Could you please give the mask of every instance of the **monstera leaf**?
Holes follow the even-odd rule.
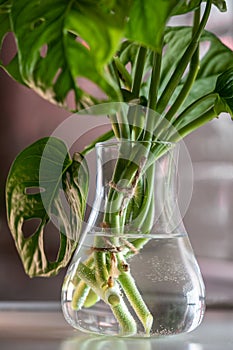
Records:
[[[97,85],[101,93],[106,95],[115,100],[119,100],[119,94],[104,67],[114,53],[122,35],[123,22],[127,13],[127,1],[125,1],[125,14],[119,10],[115,16],[105,12],[100,3],[95,1],[68,1],[64,0],[42,1],[42,2],[27,0],[16,1],[11,0],[10,17],[18,48],[18,54],[13,60],[18,63],[21,79],[27,85],[45,98],[60,105],[66,106],[68,93],[73,92],[75,96],[76,109],[95,103],[98,99],[90,93],[89,94],[81,87],[78,79],[83,78]],[[15,73],[10,63],[9,68],[9,74]],[[16,74],[16,80],[20,80]],[[4,68],[8,70],[8,66]]]
[[[230,114],[233,120],[233,64],[232,67],[227,70],[218,77],[215,88],[215,92],[218,93],[220,99],[218,100],[216,104],[216,108],[220,108],[221,109],[216,111],[219,112],[226,112]]]
[[[6,187],[6,196],[8,223],[18,251],[23,263],[26,273],[30,276],[48,276],[56,274],[61,268],[67,265],[76,246],[81,225],[85,209],[85,203],[88,186],[88,175],[86,165],[81,156],[76,153],[73,160],[69,157],[67,149],[63,141],[55,138],[44,138],[34,143],[19,154],[12,166],[8,176]],[[52,218],[60,233],[60,248],[58,252],[56,261],[49,261],[46,255],[44,247],[44,236],[46,226]],[[24,228],[25,222],[37,219],[38,224],[36,228],[29,237],[25,237]]]
[[[177,4],[177,0],[168,1],[160,0],[155,1],[131,0],[109,1],[85,0],[52,0],[48,1],[26,0],[10,0],[6,1],[0,0],[0,13],[3,17],[4,23],[0,30],[0,40],[9,31],[13,32],[15,36],[18,50],[17,54],[7,66],[2,65],[5,70],[18,81],[34,90],[46,99],[67,108],[70,100],[73,95],[75,103],[75,110],[108,100],[118,101],[122,99],[118,84],[114,82],[109,73],[109,64],[119,47],[121,40],[127,37],[155,50],[161,50],[161,40],[166,22]]]
[[[127,29],[126,36],[130,39],[142,44],[153,49],[161,49],[161,42],[165,26],[167,21],[173,10],[176,6],[179,1],[175,0],[166,1],[162,0],[146,0],[148,1],[135,0],[132,7],[129,20],[127,25]]]
[[[187,99],[183,105],[183,110],[188,105],[202,96],[213,91],[217,80],[218,76],[232,65],[233,59],[233,54],[232,50],[222,43],[220,39],[215,35],[207,31],[204,31],[201,37],[201,46],[203,42],[205,52],[200,61],[200,68],[194,84]],[[180,27],[175,28],[171,27],[166,30],[167,32],[165,38],[167,45],[166,55],[164,56],[162,73],[163,83],[169,80],[172,72],[178,64],[178,61],[187,44],[187,40],[191,37],[191,32],[190,28]],[[185,76],[180,82],[174,95],[173,98],[178,94],[185,80]],[[196,112],[199,114],[203,112],[201,104]]]
[[[232,65],[233,59],[233,54],[232,50],[222,43],[220,39],[215,35],[207,31],[204,31],[201,37],[201,45],[204,44],[205,53],[201,58],[199,71],[190,93],[182,107],[183,110],[194,101],[214,90],[217,79],[220,74],[228,69]],[[159,95],[163,91],[170,79],[191,39],[192,31],[191,27],[166,27],[164,39],[165,52],[163,56],[159,90]],[[130,63],[133,70],[135,69],[138,45],[129,41],[125,41],[121,46],[119,53],[119,58],[123,65],[126,66]],[[145,75],[148,75],[152,68],[152,53],[147,55],[147,58],[145,66]],[[180,81],[170,101],[171,104],[177,96],[184,83],[186,76],[184,76]],[[144,96],[148,96],[150,81],[149,79],[145,79],[143,86],[142,84],[141,95]],[[199,109],[196,110],[197,114],[201,114],[206,107],[206,105],[199,104]]]

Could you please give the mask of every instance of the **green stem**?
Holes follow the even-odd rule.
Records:
[[[190,43],[178,64],[172,76],[164,90],[158,102],[157,106],[157,110],[160,114],[164,111],[168,104],[170,100],[170,99],[179,83],[185,71],[185,70],[189,63],[191,58],[196,50],[197,47],[199,42],[200,37],[209,17],[211,8],[212,0],[207,0],[205,11],[198,29],[194,35]]]
[[[117,305],[112,307],[113,314],[114,314],[120,325],[122,335],[129,335],[127,336],[134,335],[137,331],[137,326],[135,321],[131,314],[130,316],[127,306],[122,299],[121,302]]]
[[[170,136],[169,141],[173,142],[177,142],[182,139],[190,133],[202,126],[213,119],[218,116],[214,107],[213,107],[204,113],[199,117],[194,120],[180,129],[179,128],[179,132],[177,132],[174,134]]]
[[[77,310],[81,309],[84,304],[85,303],[87,298],[90,291],[90,286],[85,283],[84,280],[80,279],[80,276],[76,274],[72,282],[76,287],[72,298],[72,309]],[[94,260],[92,256],[90,256],[85,262],[85,266],[90,269],[93,267]]]
[[[133,277],[130,272],[125,270],[126,259],[131,248],[130,243],[120,235],[107,238],[114,247],[124,246],[124,257],[123,252],[115,253],[116,261],[113,256],[106,248],[106,239],[98,236],[95,239],[93,252],[85,264],[80,263],[77,270],[77,275],[80,281],[73,298],[73,307],[78,309],[83,305],[93,305],[100,298],[110,307],[118,322],[122,335],[134,335],[137,331],[137,323],[134,319],[123,298],[124,293],[144,328],[147,335],[150,333],[153,321],[153,318],[137,287]],[[131,145],[129,149],[123,144],[115,169],[115,173],[113,178],[116,184],[123,178],[128,185],[138,186],[138,180],[142,175],[146,177],[143,189],[143,199],[141,206],[143,213],[142,219],[140,223],[142,232],[149,232],[151,228],[154,210],[154,202],[151,189],[153,186],[153,176],[155,168],[152,161],[150,168],[143,162],[142,168],[140,165],[140,160],[148,157],[149,147],[147,142],[142,150]],[[104,222],[108,217],[108,222],[113,233],[123,233],[122,226],[126,216],[120,217],[119,212],[123,194],[111,187],[108,202],[111,208],[113,201],[115,212],[109,214],[105,213]],[[135,240],[135,244],[140,248],[149,241],[149,236],[148,239],[143,239]],[[112,263],[117,262],[115,268],[119,270],[119,276],[113,276],[114,271]],[[128,155],[127,166],[124,157],[124,151]],[[126,205],[124,211],[128,210]],[[103,253],[103,248],[106,249]],[[90,301],[87,297],[90,296]]]
[[[140,95],[140,91],[142,78],[143,76],[144,66],[147,50],[146,48],[141,46],[139,49],[137,58],[135,71],[134,74],[133,84],[132,88],[132,92],[135,97]]]
[[[130,272],[124,272],[122,271],[118,279],[133,309],[137,315],[144,327],[146,334],[149,335],[152,325],[153,321],[153,317],[150,312],[145,303],[140,293]],[[120,263],[122,266],[122,261]]]
[[[113,134],[113,138],[115,136],[118,140],[121,136],[120,126],[119,126],[117,118],[115,114],[110,114],[109,117],[112,127]]]
[[[87,266],[81,262],[80,262],[78,266],[77,273],[80,278],[81,279],[90,287],[94,290],[96,290],[97,285],[94,271]]]
[[[189,94],[190,91],[194,83],[199,70],[199,43],[198,41],[197,47],[191,59],[189,72],[185,82],[178,96],[167,113],[165,117],[167,121],[172,121],[172,119]],[[198,8],[195,12],[193,30],[193,36],[195,33],[195,28],[196,30],[198,23],[199,25],[200,13],[200,8]]]
[[[106,265],[106,255],[101,252],[96,252],[94,253],[95,269],[95,275],[96,279],[101,287],[103,287],[106,283],[108,279],[108,271]],[[102,242],[102,238],[98,237],[95,240],[95,246],[97,246]],[[104,243],[102,243],[102,246],[104,246]]]
[[[156,110],[157,102],[158,90],[160,81],[160,77],[161,63],[162,57],[161,53],[153,53],[153,58],[152,69],[150,86],[149,91],[149,96],[148,107],[146,117],[146,123],[143,140],[146,141],[151,141],[153,137],[153,131],[155,127],[158,123],[159,122],[159,118],[155,118],[155,115],[151,115],[151,110],[155,111]]]
[[[145,216],[144,220],[141,225],[140,230],[145,236],[150,233],[152,225],[153,225],[154,211],[154,200],[153,196],[152,196],[148,210],[145,212],[146,216]],[[148,243],[150,239],[149,237],[146,238],[138,238],[136,239],[132,242],[131,243],[134,249],[129,249],[127,253],[126,251],[125,258],[127,259],[131,257],[141,250],[144,246],[144,245]]]
[[[148,105],[149,109],[156,110],[157,100],[158,96],[158,92],[160,80],[160,74],[162,57],[161,53],[155,52],[154,51],[153,56],[152,70],[150,86],[149,91],[149,101]]]
[[[105,288],[105,286],[100,286],[99,281],[96,281],[95,272],[93,271],[83,263],[79,263],[77,272],[80,278],[99,296],[109,305],[118,322],[120,326],[122,335],[133,335],[137,332],[137,327],[136,323],[134,319],[130,313],[122,298],[119,288]],[[104,255],[103,253],[100,254]],[[96,264],[95,267],[96,269]]]
[[[141,105],[136,104],[132,106],[129,106],[128,115],[128,120],[130,127],[131,130],[130,139],[133,141],[139,140],[140,136],[142,135],[144,130],[145,120],[146,117]]]
[[[122,81],[124,85],[127,90],[130,90],[132,85],[131,75],[130,74],[123,63],[121,61],[118,56],[114,58],[114,63],[117,70],[119,79],[122,80]]]
[[[142,83],[144,68],[146,58],[147,50],[147,49],[141,46],[140,48],[139,46],[136,62],[133,81],[132,88],[132,96],[134,96],[134,98],[139,98],[140,96],[141,83]],[[135,140],[139,137],[142,132],[144,123],[144,119],[136,105],[131,107],[130,106],[128,113],[127,120],[130,126],[130,132],[131,130],[130,137],[127,139]]]
[[[117,120],[117,124],[119,128],[120,138],[125,139],[130,139],[130,128],[127,117],[124,110],[120,110],[120,111],[116,113]]]
[[[181,125],[183,127],[182,123],[185,117],[188,115],[198,107],[202,103],[206,102],[206,101],[215,99],[217,97],[217,93],[209,93],[203,96],[202,96],[189,105],[176,119],[173,123],[173,128],[176,128],[178,131],[180,128]]]
[[[89,308],[94,305],[98,302],[100,298],[99,297],[92,289],[90,289],[88,294],[83,305],[85,308]]]
[[[137,217],[135,218],[133,222],[133,226],[140,230],[143,234],[145,234],[149,232],[151,228],[153,219],[153,206],[150,205],[153,203],[153,190],[152,190],[154,185],[153,182],[154,181],[155,167],[153,163],[146,171],[146,180],[145,178],[146,185],[145,192],[144,190],[142,203],[138,211],[139,213],[140,210],[140,214],[138,213]]]
[[[89,285],[88,285],[82,280],[80,280],[80,281],[78,284],[72,297],[72,301],[71,306],[73,310],[80,310],[83,306],[89,293],[90,289]]]
[[[217,95],[216,93],[209,93],[205,95],[196,100],[192,103],[174,120],[172,124],[167,125],[167,122],[165,118],[163,123],[159,126],[160,129],[158,135],[162,140],[166,140],[170,141],[172,135],[172,139],[176,139],[174,135],[177,133],[178,134],[180,129],[184,128],[184,127],[197,119],[196,115],[192,116],[191,112],[195,111],[196,108],[200,107],[200,105],[209,100],[211,104],[205,108],[210,108]],[[176,138],[179,139],[181,138]]]
[[[109,70],[112,76],[114,81],[116,81],[120,91],[121,89],[121,85],[118,71],[114,58],[111,63],[109,65]]]

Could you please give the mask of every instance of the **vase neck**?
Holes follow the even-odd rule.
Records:
[[[161,234],[180,234],[183,227],[177,203],[177,179],[178,147],[173,145],[160,143],[146,143],[124,142],[99,143],[96,148],[97,162],[96,194],[88,224],[88,230],[93,232],[99,232],[103,230],[105,232],[120,234],[132,234],[134,233],[160,235]]]

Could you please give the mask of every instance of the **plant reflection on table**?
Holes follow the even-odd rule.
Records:
[[[161,350],[184,350],[197,349],[192,345],[197,345],[189,342],[181,336],[174,337],[173,336],[162,339],[150,339],[140,338],[140,339],[111,337],[101,337],[103,336],[95,337],[89,336],[83,337],[81,336],[68,339],[61,344],[61,348],[58,350],[133,350],[154,350],[152,349]],[[202,350],[202,346],[198,344],[198,350]]]

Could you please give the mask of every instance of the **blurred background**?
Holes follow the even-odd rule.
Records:
[[[233,202],[233,123],[228,115],[222,115],[220,119],[213,121],[187,137],[185,141],[192,160],[194,175],[193,192],[189,207],[184,218],[184,222],[203,274],[207,290],[207,296],[210,303],[214,301],[233,303],[233,216],[232,212]],[[10,79],[4,71],[0,70],[0,187],[0,301],[21,300],[60,300],[60,291],[65,271],[60,272],[58,276],[49,278],[37,278],[31,279],[25,275],[22,265],[15,248],[14,243],[6,223],[5,200],[5,182],[11,164],[18,153],[27,146],[39,138],[50,135],[58,125],[71,114],[43,100],[33,92]],[[228,12],[217,16],[214,10],[208,28],[212,31],[220,35],[225,44],[233,49],[233,5],[232,0],[228,0]],[[6,62],[13,55],[14,47],[11,40],[6,40],[0,57]],[[46,236],[47,248],[53,255],[54,247],[53,242],[57,243],[57,237],[53,237],[53,232],[47,232]],[[185,178],[185,172],[181,162],[180,166]],[[188,15],[185,20],[189,20]]]

